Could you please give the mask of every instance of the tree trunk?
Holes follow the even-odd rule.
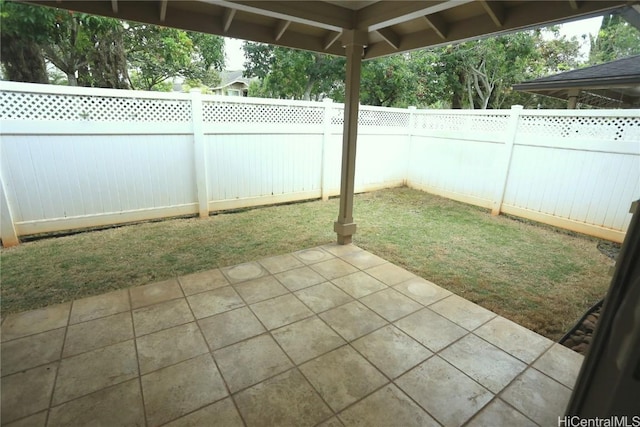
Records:
[[[71,86],[78,86],[78,81],[75,75],[75,72],[67,72],[64,74],[66,74],[68,81],[68,85]]]
[[[49,84],[49,81],[43,54],[39,46],[34,41],[27,41],[18,37],[3,35],[0,41],[0,57],[6,73],[6,78],[12,81]]]

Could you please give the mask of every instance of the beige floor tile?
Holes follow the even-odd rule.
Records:
[[[360,299],[360,301],[385,319],[392,322],[422,308],[422,306],[414,301],[391,288],[388,288],[381,291],[371,294]]]
[[[540,425],[545,426],[557,425],[558,417],[563,416],[571,394],[571,390],[532,368],[529,368],[522,374],[502,393],[501,398]]]
[[[296,368],[274,377],[239,393],[235,397],[239,409],[248,426],[264,426],[295,427],[314,426],[320,421],[330,416],[332,412]]]
[[[100,426],[144,426],[143,402],[138,379],[134,379],[66,403],[51,409],[49,418],[48,427],[87,426],[91,425]]]
[[[185,295],[192,295],[198,293],[215,289],[229,285],[229,282],[218,268],[179,277],[178,279]]]
[[[65,328],[60,328],[55,330],[49,331],[2,343],[0,347],[1,375],[5,376],[41,365],[43,365],[60,359],[64,338]]]
[[[370,393],[386,383],[387,379],[371,364],[349,346],[344,346],[338,349],[319,357],[300,366],[300,370],[334,411],[339,411]]]
[[[293,366],[290,361],[273,339],[268,335],[262,335],[215,351],[214,356],[222,374],[231,391],[235,392],[255,384],[265,379],[285,371]]]
[[[137,338],[136,342],[138,353],[138,358],[141,374],[145,374],[152,371],[186,360],[201,354],[208,353],[209,350],[201,333],[196,323],[194,322],[157,332]]]
[[[35,310],[7,315],[2,323],[1,334],[1,340],[2,342],[67,326],[71,303],[64,303]]]
[[[266,331],[262,325],[251,311],[246,306],[238,309],[233,310],[200,320],[198,322],[208,344],[214,350],[243,340],[260,334]]]
[[[415,275],[402,268],[390,263],[386,263],[365,270],[366,273],[369,274],[387,285],[392,286],[415,277]]]
[[[302,267],[274,275],[279,281],[291,291],[299,290],[325,281],[324,277],[308,267]]]
[[[319,248],[314,248],[295,252],[293,255],[304,263],[308,265],[328,260],[334,258],[332,254]]]
[[[583,356],[559,344],[555,344],[533,364],[533,367],[546,374],[571,389],[573,389],[585,356]]]
[[[335,243],[329,243],[331,244],[322,245],[321,248],[326,251],[332,254],[332,255],[340,257],[346,254],[353,252],[361,251],[362,249],[355,245],[351,244],[342,245]]]
[[[358,301],[354,301],[320,314],[320,317],[345,339],[351,341],[385,325],[387,322],[381,317]]]
[[[313,312],[309,309],[293,295],[289,294],[272,299],[254,304],[250,307],[263,324],[270,330],[283,326],[313,315]]]
[[[205,292],[187,297],[187,300],[196,318],[200,319],[237,308],[245,305],[244,303],[232,286],[225,287]]]
[[[132,312],[135,332],[136,336],[142,336],[154,332],[194,321],[195,319],[185,298],[173,300],[137,309]]]
[[[274,274],[300,267],[305,265],[299,260],[292,255],[288,254],[284,254],[286,255],[281,255],[267,258],[259,261],[259,262],[269,273]]]
[[[289,293],[288,289],[272,276],[267,276],[251,280],[234,285],[235,289],[248,304],[251,304],[271,298]]]
[[[473,333],[502,349],[526,363],[531,363],[546,350],[553,345],[552,341],[502,317],[498,316],[475,330]]]
[[[48,411],[44,411],[21,419],[17,421],[6,424],[3,424],[3,426],[10,427],[45,427]]]
[[[422,362],[433,354],[433,353],[397,328],[391,325],[388,325],[369,334],[353,342],[352,346],[362,354],[380,370],[390,378],[395,378]]]
[[[69,323],[74,324],[112,315],[130,310],[129,295],[127,288],[116,291],[77,300],[73,302]]]
[[[339,415],[345,426],[383,426],[424,427],[430,426],[439,427],[438,423],[394,385],[390,384],[377,391],[344,411]]]
[[[296,296],[315,312],[318,313],[343,304],[353,300],[351,297],[334,285],[329,282],[325,282],[295,292]]]
[[[0,409],[0,417],[3,424],[31,415],[48,408],[55,379],[58,366],[58,362],[48,364],[36,368],[21,372],[2,378],[1,382],[0,391],[1,402]]]
[[[427,306],[452,294],[451,292],[424,279],[417,276],[393,286],[395,289],[404,294],[424,305]]]
[[[245,281],[255,279],[267,275],[268,273],[259,263],[255,262],[250,262],[228,267],[222,268],[221,270],[232,284],[239,283]]]
[[[67,357],[81,353],[110,345],[133,338],[133,329],[131,315],[128,311],[118,314],[89,321],[72,325],[68,327],[67,335],[65,341],[63,353],[63,357]]]
[[[313,318],[305,319],[276,330],[272,333],[275,339],[294,362],[294,363],[299,364],[318,356],[345,344],[345,341],[339,336],[321,320],[314,316]]]
[[[356,268],[351,265],[340,259],[336,258],[324,261],[311,265],[312,269],[324,277],[328,280],[334,279],[354,273],[358,271]]]
[[[432,351],[437,352],[468,333],[466,330],[432,311],[427,308],[425,308],[396,322],[395,325]]]
[[[456,295],[452,295],[431,305],[429,308],[459,325],[471,331],[484,323],[497,316],[496,314],[482,307]]]
[[[162,302],[183,297],[183,293],[177,279],[172,279],[155,283],[147,285],[129,288],[131,300],[132,309],[134,309]]]
[[[380,290],[387,288],[387,286],[378,280],[363,272],[357,272],[352,274],[332,280],[334,284],[350,295],[355,298],[360,298]]]
[[[535,427],[538,427],[534,422],[527,418],[516,410],[499,399],[495,399],[484,408],[465,425],[471,427],[502,426]]]
[[[221,377],[210,354],[205,354],[197,357],[142,376],[142,386],[148,426],[157,426],[176,419],[197,409],[226,397],[228,394]]]
[[[436,355],[424,362],[395,381],[398,386],[424,408],[439,422],[444,425],[461,425],[488,403],[494,397],[491,393]]]
[[[497,394],[527,367],[524,363],[489,343],[473,335],[467,335],[441,352],[440,356],[494,393]]]
[[[222,400],[198,410],[192,413],[167,424],[166,427],[200,427],[204,426],[209,427],[244,427],[244,424],[231,398],[226,398]]]
[[[339,257],[343,260],[356,267],[362,270],[376,266],[387,262],[383,259],[366,251],[357,251],[353,252],[350,252]]]
[[[139,374],[134,342],[130,340],[61,360],[53,398],[53,405],[58,405],[64,402],[125,381],[134,378]]]

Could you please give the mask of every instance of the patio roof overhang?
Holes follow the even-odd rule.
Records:
[[[81,12],[219,35],[347,57],[340,207],[338,218],[334,225],[339,244],[350,243],[356,227],[352,216],[361,61],[422,48],[433,47],[504,33],[599,15],[623,9],[635,13],[640,9],[640,1],[616,0],[568,0],[546,1],[518,0],[493,1],[483,0],[435,0],[391,1],[365,0],[300,1],[200,0],[189,1],[173,0],[145,1],[101,0],[86,1],[72,0],[30,0],[26,2]]]
[[[514,90],[544,95],[566,100],[568,101],[568,108],[576,108],[577,101],[591,105],[608,108],[638,108],[640,104],[640,54],[606,63],[569,71],[513,85]]]

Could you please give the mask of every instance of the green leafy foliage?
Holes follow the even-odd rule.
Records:
[[[589,64],[593,65],[618,59],[633,55],[640,54],[640,31],[625,21],[618,15],[611,15],[604,17],[600,28],[596,38],[591,37],[591,48],[589,58]]]

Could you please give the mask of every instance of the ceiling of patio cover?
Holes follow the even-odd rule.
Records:
[[[82,12],[190,30],[343,56],[345,52],[339,38],[344,30],[363,31],[367,37],[364,60],[421,48],[443,45],[493,34],[503,33],[606,13],[621,8],[636,14],[640,9],[640,1],[606,0],[502,1],[464,0],[378,1],[364,0],[338,1],[253,1],[203,0],[190,1],[176,0],[145,1],[111,0],[74,1],[62,0],[37,0],[29,2]]]

